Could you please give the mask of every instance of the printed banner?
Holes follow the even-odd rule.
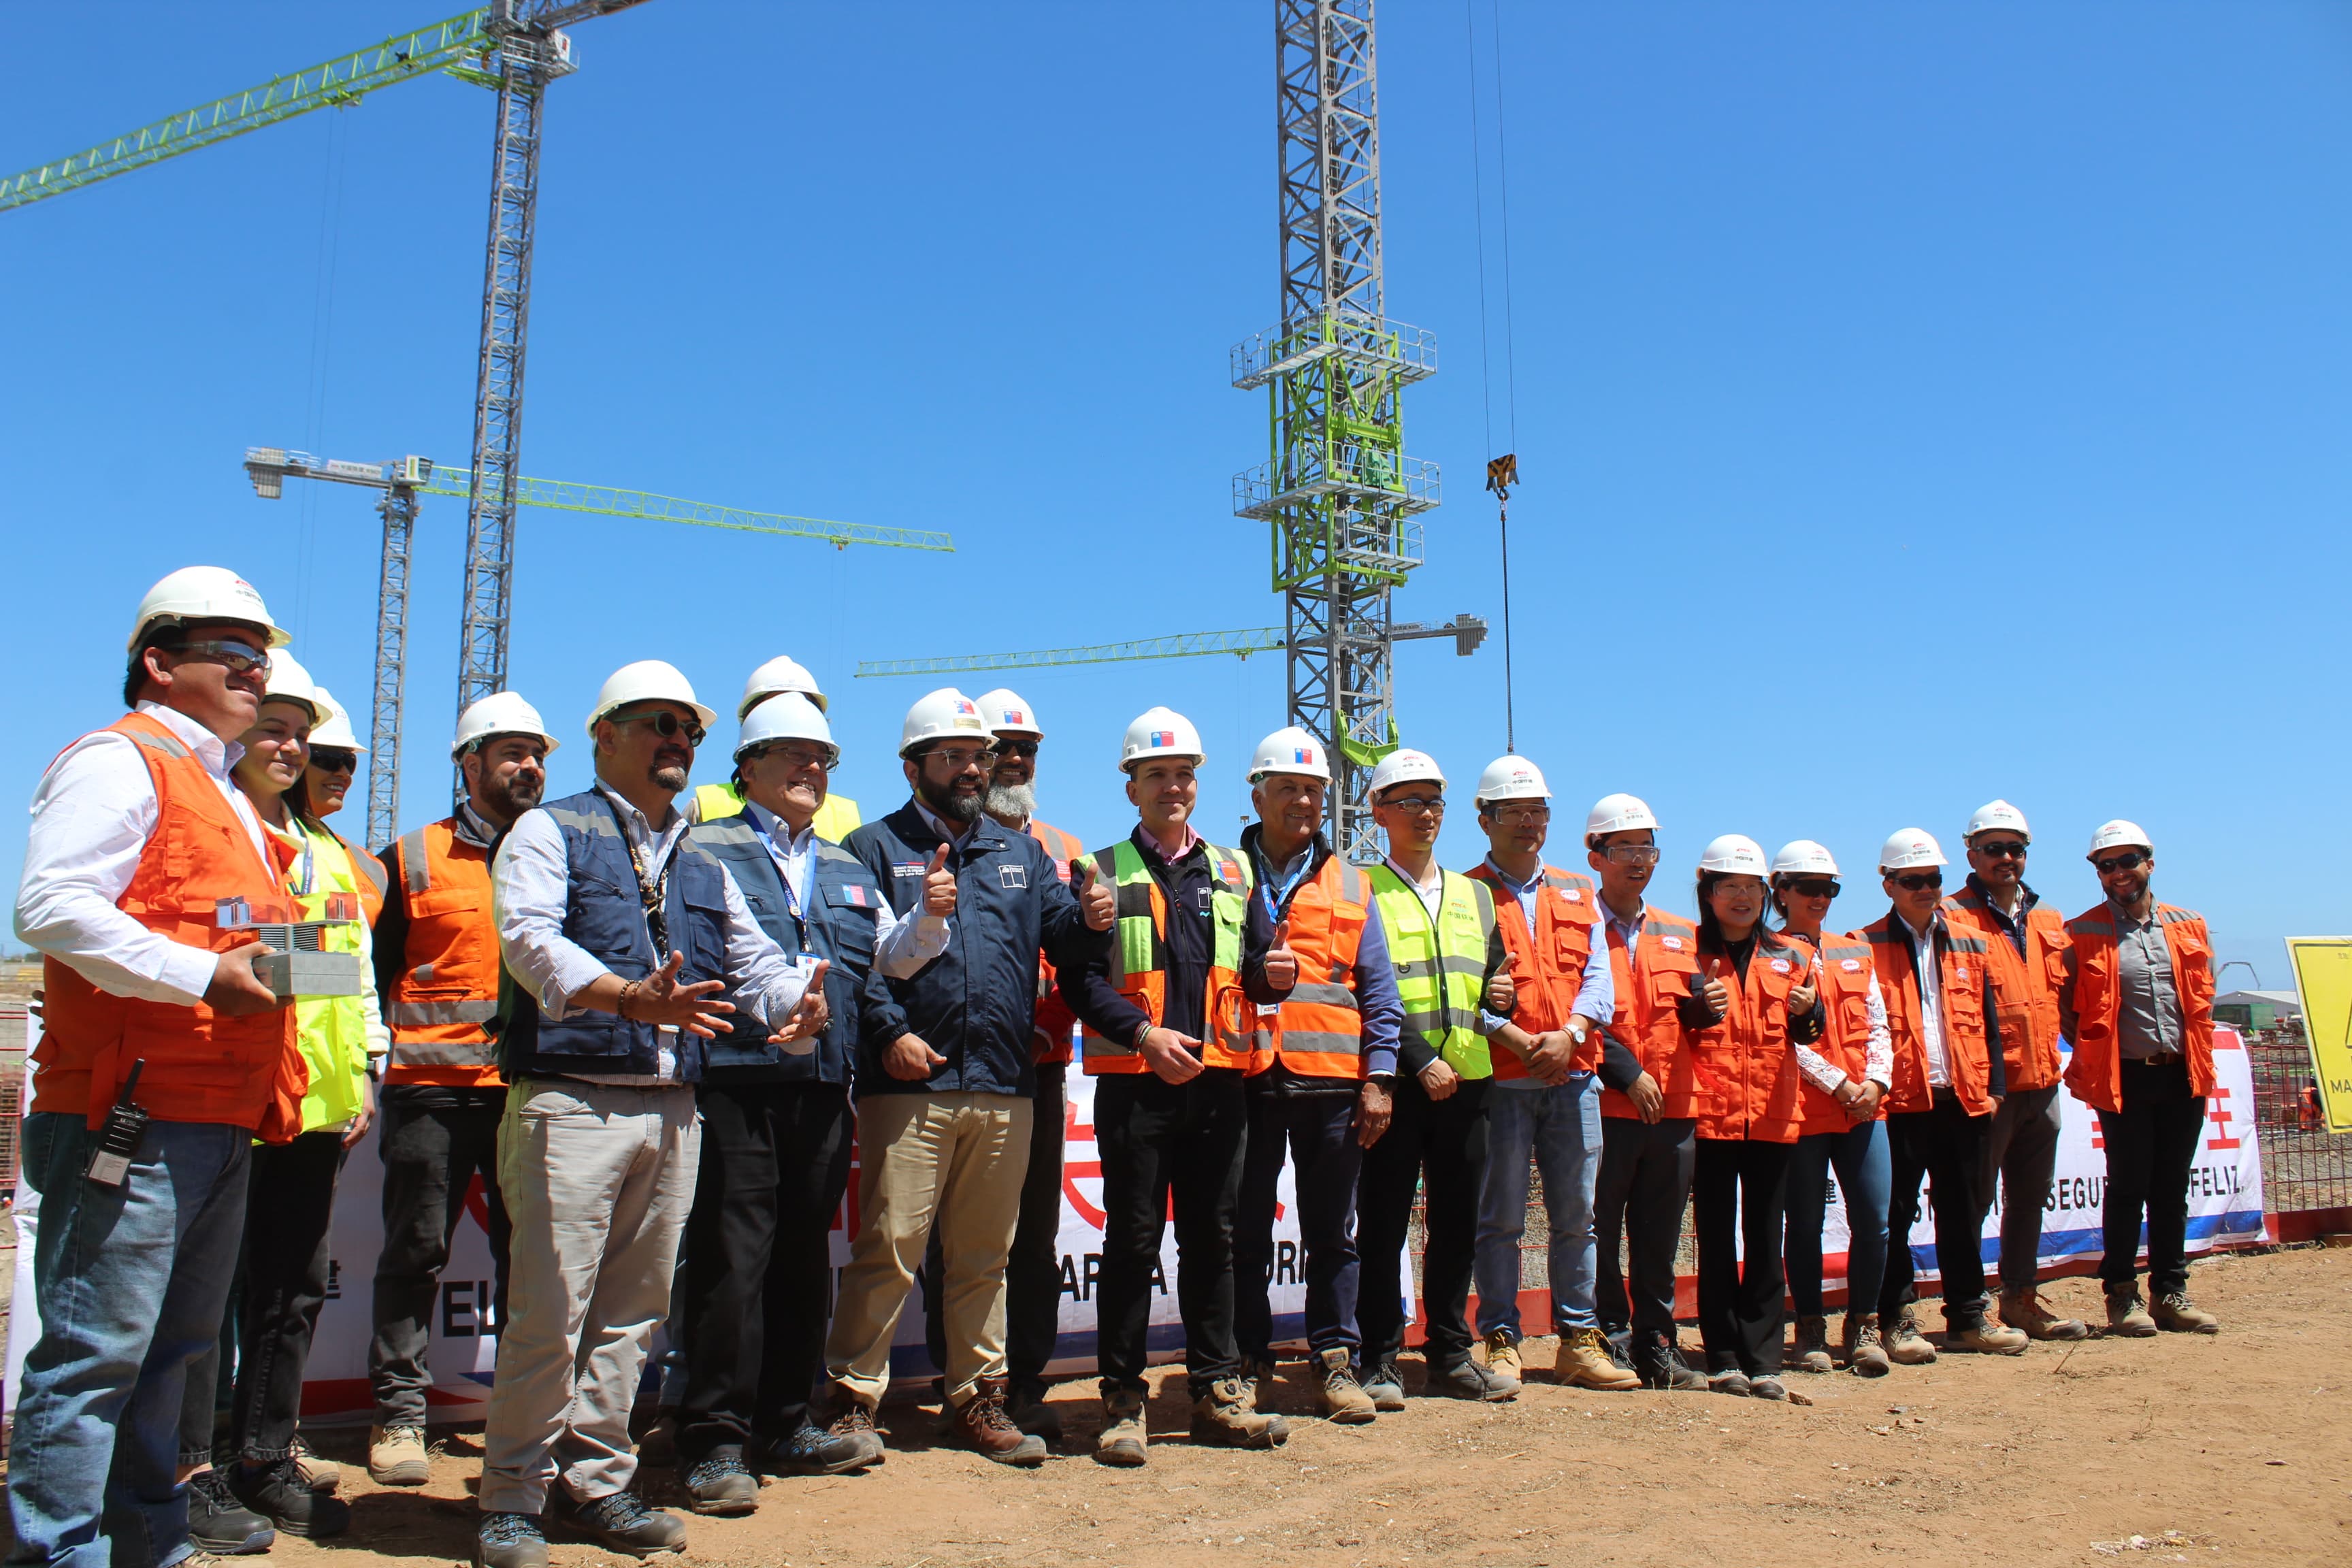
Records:
[[[2286,938],[2289,957],[2294,968],[2315,1079],[2318,1087],[2327,1132],[2352,1132],[2352,937]]]

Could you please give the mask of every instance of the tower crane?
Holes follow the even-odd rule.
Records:
[[[859,678],[923,675],[927,676],[1228,654],[1243,658],[1258,652],[1292,650],[1284,627],[1265,627],[1234,631],[1181,634],[1151,639],[1014,653],[913,659],[860,661],[853,673]],[[1485,618],[1465,614],[1445,624],[1391,623],[1390,641],[1454,638],[1458,655],[1466,657],[1478,647],[1488,632]]]

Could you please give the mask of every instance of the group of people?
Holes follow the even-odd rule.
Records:
[[[428,1479],[426,1328],[461,1205],[478,1178],[499,1278],[476,1563],[544,1568],[548,1524],[635,1556],[682,1547],[685,1521],[640,1500],[630,1420],[657,1330],[671,1352],[667,1436],[695,1512],[751,1512],[762,1474],[845,1474],[881,1464],[895,1330],[920,1280],[949,1439],[1006,1465],[1039,1464],[1064,1434],[1047,1389],[1064,1285],[1057,1248],[1068,1066],[1090,1074],[1101,1186],[1097,1461],[1146,1463],[1148,1323],[1171,1221],[1193,1442],[1261,1450],[1285,1442],[1270,1290],[1278,1175],[1289,1162],[1304,1263],[1307,1372],[1321,1415],[1349,1426],[1406,1408],[1401,1360],[1415,1294],[1399,1262],[1416,1196],[1425,1198],[1423,1394],[1503,1401],[1521,1388],[1520,1258],[1532,1164],[1541,1180],[1555,1377],[1593,1390],[1693,1389],[1784,1399],[1790,1306],[1799,1369],[1875,1375],[1932,1359],[1907,1238],[1928,1189],[1948,1351],[2010,1353],[2090,1331],[2045,1309],[2034,1286],[2064,1087],[2099,1115],[2106,1160],[2105,1281],[2109,1331],[2215,1331],[2186,1295],[2187,1187],[2211,1078],[2213,959],[2200,918],[2151,899],[2152,843],[2122,820],[2092,837],[2104,901],[2065,921],[2026,885],[2027,820],[1998,800],[1969,820],[1964,887],[1928,832],[1903,829],[1878,857],[1888,911],[1858,931],[1830,921],[1842,878],[1823,846],[1717,837],[1697,856],[1696,922],[1649,904],[1662,827],[1642,799],[1611,794],[1586,816],[1582,872],[1549,863],[1552,793],[1530,760],[1496,758],[1469,801],[1487,853],[1462,874],[1437,862],[1449,784],[1434,758],[1395,749],[1368,781],[1384,861],[1352,865],[1324,832],[1333,774],[1324,739],[1293,727],[1265,737],[1246,769],[1255,819],[1228,848],[1194,826],[1203,746],[1187,719],[1155,707],[1128,727],[1118,756],[1134,830],[1094,852],[1035,816],[1043,725],[1015,693],[930,692],[904,719],[905,805],[871,824],[827,786],[839,757],[817,683],[789,658],[762,664],[743,691],[730,780],[686,792],[716,714],[662,661],[616,670],[588,713],[593,786],[544,801],[551,733],[519,695],[492,694],[459,718],[457,808],[374,856],[330,829],[362,752],[341,707],[297,665],[255,590],[221,568],[188,567],[156,584],[133,617],[123,717],[60,752],[37,794],[16,930],[47,962],[25,1172],[42,1199],[36,1262],[42,1335],[26,1360],[8,1485],[21,1560],[153,1568],[345,1526],[334,1470],[300,1444],[302,1368],[327,1287],[329,1218],[346,1151],[376,1125],[385,1234],[373,1285],[371,1476],[395,1487]],[[358,962],[340,994],[289,996],[255,928],[292,921]],[[1695,1199],[1703,1367],[1685,1362],[1675,1326],[1675,1251]],[[1821,1235],[1832,1172],[1850,1234],[1840,1343],[1828,1338]],[[1978,1239],[1995,1190],[2003,1199],[1995,1302]],[[846,1267],[830,1261],[854,1155],[858,1177]]]

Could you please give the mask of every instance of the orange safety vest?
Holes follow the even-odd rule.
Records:
[[[1800,1093],[1801,1079],[1790,1033],[1787,1005],[1790,992],[1809,976],[1813,966],[1811,949],[1796,942],[1768,948],[1774,934],[1759,928],[1745,977],[1728,958],[1711,956],[1704,961],[1710,977],[1719,979],[1727,989],[1727,1009],[1721,1022],[1704,1029],[1682,1029],[1697,1086],[1694,1102],[1700,1139],[1793,1143],[1803,1119]]]
[[[1297,984],[1271,1018],[1271,1027],[1261,1029],[1250,1070],[1253,1075],[1269,1070],[1278,1059],[1289,1071],[1303,1077],[1358,1079],[1363,1075],[1361,1016],[1353,983],[1361,936],[1371,913],[1371,890],[1363,871],[1335,853],[1295,889],[1281,915],[1289,926],[1289,945],[1299,964]]]
[[[2065,981],[2065,963],[2070,945],[2063,920],[2053,908],[2037,901],[2026,913],[2024,953],[2012,943],[1977,888],[1969,885],[1946,901],[1949,918],[1986,935],[2009,1093],[2037,1089],[2056,1084],[2061,1071],[2059,998]]]
[[[488,850],[458,837],[454,816],[413,831],[399,840],[400,861],[409,923],[398,976],[382,999],[393,1044],[385,1072],[386,1083],[469,1088],[501,1087],[491,1026],[497,1016],[502,961],[494,921]]]
[[[158,1121],[237,1125],[282,1141],[299,1130],[299,1102],[308,1083],[291,1006],[237,1018],[218,1015],[201,1002],[192,1006],[110,994],[55,957],[44,957],[44,1034],[35,1051],[34,1111],[84,1115],[92,1129],[101,1124],[136,1059],[147,1062],[135,1099]],[[245,825],[194,752],[158,719],[133,711],[108,728],[131,741],[147,768],[159,805],[157,823],[116,906],[147,930],[183,945],[219,953],[251,942],[251,932],[218,924],[217,905],[242,899],[256,922],[284,922],[298,917],[282,882],[283,868],[260,857]]]
[[[1696,968],[1697,931],[1693,921],[1648,907],[1635,951],[1629,956],[1617,926],[1606,923],[1616,1002],[1611,1032],[1640,1058],[1643,1069],[1658,1083],[1665,1100],[1661,1119],[1694,1118],[1696,1084],[1691,1059],[1685,1047],[1676,1003],[1686,994]],[[1603,1115],[1639,1120],[1639,1113],[1622,1091],[1603,1088],[1601,1107]]]
[[[1939,905],[1937,920],[1948,944],[1940,963],[1939,1023],[1950,1087],[1969,1115],[1989,1115],[1994,1108],[1989,1090],[1990,1063],[1983,1000],[1988,967],[1988,942],[1975,928],[1951,921]],[[1884,1102],[1890,1112],[1926,1111],[1933,1105],[1921,1020],[1920,994],[1909,926],[1893,910],[1864,929],[1892,1037],[1894,1081]]]
[[[2120,977],[2114,910],[2105,901],[2067,923],[2071,994],[2076,1037],[2063,1082],[2074,1095],[2096,1110],[2118,1114],[2122,1108],[2119,1032]],[[2184,1047],[2192,1094],[2210,1097],[2216,1089],[2212,1054],[2212,1007],[2216,987],[2210,938],[2202,917],[2189,910],[2158,902],[2154,911],[2170,954],[2176,994],[2182,1015]]]
[[[1874,975],[1869,942],[1861,932],[1822,932],[1818,945],[1796,932],[1782,931],[1783,937],[1816,948],[1815,981],[1824,1010],[1823,1036],[1811,1047],[1858,1084],[1866,1078],[1869,1043],[1869,990]],[[1802,1081],[1801,1137],[1846,1131],[1855,1125],[1835,1100],[1808,1080]],[[1883,1121],[1886,1111],[1883,1097],[1873,1119]]]
[[[1547,865],[1542,868],[1543,886],[1536,895],[1537,928],[1530,931],[1518,898],[1486,861],[1465,875],[1491,888],[1518,999],[1511,1021],[1530,1037],[1565,1028],[1580,992],[1599,916],[1592,879]],[[1528,1068],[1516,1052],[1505,1047],[1489,1052],[1496,1080],[1528,1078]],[[1571,1072],[1593,1072],[1602,1053],[1599,1028],[1591,1032],[1571,1059]]]
[[[1075,1016],[1058,994],[1055,969],[1040,951],[1033,1053],[1035,1064],[1066,1064],[1072,1059]],[[1045,850],[1065,885],[1070,881],[1069,861],[1085,856],[1084,845],[1076,837],[1032,818],[1026,830]]]
[[[1206,1067],[1249,1069],[1265,1046],[1255,1007],[1243,994],[1239,972],[1254,879],[1242,853],[1202,840],[1212,879],[1213,954],[1223,952],[1231,962],[1211,963],[1205,987],[1202,1060]],[[1165,1016],[1167,909],[1163,891],[1130,837],[1096,853],[1097,874],[1114,887],[1117,903],[1108,974],[1114,988],[1158,1027]],[[1129,1041],[1115,1041],[1087,1026],[1082,1033],[1085,1071],[1089,1075],[1150,1072],[1139,1047]]]
[[[383,861],[374,854],[348,841],[329,828],[329,832],[343,848],[350,858],[355,872],[363,919],[371,930],[376,925],[384,906],[388,884],[388,876]]]

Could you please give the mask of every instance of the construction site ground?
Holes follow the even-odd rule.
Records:
[[[2329,1563],[2352,1559],[2352,1250],[2305,1248],[2200,1262],[2193,1293],[2224,1322],[2221,1334],[2036,1346],[2018,1359],[1954,1355],[1880,1379],[1790,1374],[1810,1407],[1704,1394],[1583,1393],[1538,1380],[1506,1405],[1423,1398],[1365,1428],[1320,1422],[1301,1366],[1287,1363],[1278,1404],[1293,1420],[1288,1446],[1273,1453],[1210,1451],[1187,1443],[1181,1373],[1155,1371],[1150,1463],[1140,1470],[1105,1469],[1083,1456],[1097,1423],[1090,1379],[1056,1389],[1074,1442],[1040,1469],[1013,1472],[932,1441],[933,1410],[894,1404],[888,1462],[866,1476],[768,1481],[754,1517],[690,1521],[693,1560],[766,1568],[1045,1568],[1200,1563],[1362,1568],[1437,1562],[1507,1568],[1579,1568],[1584,1564],[2094,1563]],[[391,1564],[453,1563],[470,1557],[479,1432],[439,1433],[432,1483],[414,1491],[374,1488],[361,1468],[362,1432],[316,1431],[315,1447],[342,1461],[354,1526],[345,1537],[313,1544],[281,1536],[271,1558],[287,1568],[319,1568],[362,1553]],[[2072,1278],[2047,1293],[2075,1316],[2099,1317],[2096,1284]],[[556,1568],[617,1568],[628,1560],[559,1541]],[[682,1503],[672,1474],[648,1468],[643,1485],[655,1502]],[[1528,1344],[1535,1368],[1549,1366],[1553,1341]]]

